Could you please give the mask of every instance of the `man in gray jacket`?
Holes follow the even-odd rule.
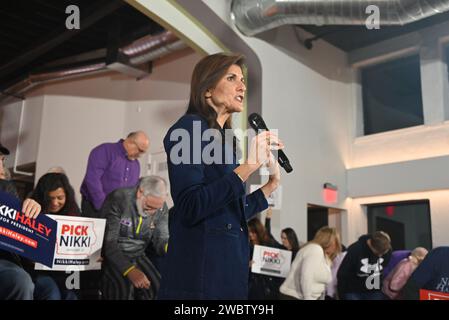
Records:
[[[108,195],[101,211],[102,216],[107,218],[104,248],[103,252],[105,259],[103,267],[102,292],[104,299],[124,300],[133,299],[154,299],[158,291],[160,278],[159,272],[145,255],[145,249],[151,245],[157,254],[163,254],[166,250],[168,239],[168,208],[165,202],[167,195],[167,185],[163,178],[156,176],[148,176],[140,179],[137,187],[125,188],[118,189]]]

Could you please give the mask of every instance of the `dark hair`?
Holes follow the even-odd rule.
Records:
[[[280,232],[285,233],[286,237],[292,248],[292,251],[295,252],[299,250],[300,248],[298,239],[296,234],[294,230],[293,229],[288,227],[284,229]]]
[[[66,201],[64,207],[57,214],[66,215],[80,215],[80,210],[75,200],[75,195],[73,187],[70,184],[68,178],[65,174],[59,173],[47,173],[40,178],[31,196],[31,198],[37,201],[42,207],[43,212],[47,213],[50,205],[50,199],[48,193],[60,188],[64,190],[66,197]]]
[[[371,237],[371,244],[372,246],[377,252],[382,253],[388,250],[391,250],[391,243],[390,236],[386,233],[382,231],[375,231]]]
[[[206,120],[210,128],[221,129],[216,121],[217,117],[217,113],[212,107],[207,104],[205,96],[207,90],[214,88],[232,65],[238,65],[242,69],[245,67],[244,62],[244,55],[238,54],[216,53],[218,54],[209,55],[200,60],[196,65],[193,72],[191,80],[191,87],[189,105],[186,113],[200,115]],[[222,129],[231,129],[231,118],[229,118]]]
[[[261,245],[265,245],[269,243],[270,239],[268,234],[264,226],[258,218],[254,218],[250,220],[249,219],[248,226],[249,231],[255,233],[257,238],[258,243],[255,243]]]

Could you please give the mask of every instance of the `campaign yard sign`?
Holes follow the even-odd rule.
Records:
[[[275,248],[265,246],[255,245],[254,248],[253,257],[252,272],[262,274],[273,276],[286,278],[290,270],[292,254],[292,251]]]
[[[14,253],[47,266],[52,266],[55,247],[57,224],[52,218],[40,213],[36,219],[32,219],[25,216],[21,211],[21,204],[19,200],[7,193],[0,191],[0,249]]]
[[[35,270],[74,271],[97,270],[101,269],[101,250],[104,236],[106,219],[98,219],[82,217],[47,215],[57,221],[58,225],[57,229],[56,244],[54,250],[54,257],[53,264],[51,268],[46,267],[41,264],[35,264]]]

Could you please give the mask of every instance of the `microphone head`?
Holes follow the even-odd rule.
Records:
[[[251,126],[255,131],[262,130],[268,130],[268,129],[264,121],[260,115],[256,113],[253,113],[249,115],[248,119],[249,123]]]
[[[249,115],[248,120],[250,125],[256,132],[260,130],[265,130],[269,131],[264,121],[260,115],[256,113],[253,113]],[[278,150],[278,157],[277,159],[280,165],[284,168],[287,173],[289,173],[293,171],[293,169],[289,162],[288,158],[282,150]]]

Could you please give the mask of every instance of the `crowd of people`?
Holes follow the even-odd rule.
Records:
[[[81,186],[81,209],[77,204],[74,190],[69,181],[69,175],[61,168],[52,168],[39,179],[34,190],[23,202],[23,214],[35,218],[41,213],[107,219],[102,254],[102,270],[82,272],[81,290],[70,290],[65,287],[65,274],[57,271],[35,271],[33,262],[0,249],[0,299],[26,299],[49,300],[86,298],[84,289],[91,286],[97,294],[95,298],[122,300],[179,299],[271,299],[324,300],[328,299],[357,300],[416,299],[421,288],[449,293],[449,247],[435,248],[428,253],[424,247],[405,252],[393,251],[390,236],[381,231],[362,236],[346,249],[342,244],[338,230],[324,225],[309,242],[301,244],[293,228],[282,229],[279,243],[271,233],[271,211],[267,200],[280,184],[280,168],[271,151],[283,149],[284,145],[274,133],[267,131],[259,133],[250,141],[247,157],[242,163],[238,163],[239,145],[236,137],[227,140],[232,114],[243,112],[245,95],[244,56],[220,53],[205,57],[196,65],[192,75],[190,99],[186,113],[168,131],[163,141],[166,152],[170,184],[159,176],[141,176],[138,159],[149,150],[150,140],[144,131],[136,131],[114,143],[104,143],[94,148],[89,155],[85,176]],[[251,272],[253,250],[259,245],[290,251],[292,257],[289,274],[284,278]],[[0,190],[18,197],[15,186],[3,164],[10,151],[0,144]],[[264,165],[270,173],[267,182],[257,190],[247,195],[245,182]],[[207,143],[195,141],[198,127],[202,137],[212,130],[212,157],[219,162],[197,156],[211,150]],[[187,148],[180,148],[173,136],[188,136]],[[169,210],[166,200],[170,193],[175,205]],[[265,224],[256,215],[266,210]]]
[[[80,289],[68,289],[66,285],[67,273],[59,271],[49,271],[35,270],[35,262],[20,256],[0,249],[0,300],[74,300],[87,298],[120,299],[154,299],[159,288],[160,272],[149,259],[154,257],[146,253],[147,248],[152,247],[154,255],[163,256],[167,250],[168,234],[168,207],[165,201],[168,195],[167,184],[163,178],[156,176],[146,176],[139,178],[140,174],[139,156],[145,153],[150,142],[144,132],[138,131],[129,134],[127,138],[116,143],[105,143],[93,149],[89,158],[85,177],[81,188],[82,200],[82,209],[77,204],[74,190],[69,181],[67,173],[60,167],[52,168],[39,179],[34,189],[23,203],[23,213],[31,217],[37,217],[41,212],[54,215],[77,216],[106,219],[106,227],[102,252],[102,271],[82,271]],[[0,145],[0,190],[14,197],[19,198],[15,185],[5,173],[4,163],[9,151],[6,147]],[[95,293],[88,295],[86,288],[93,289]]]
[[[439,247],[429,251],[421,246],[411,250],[392,250],[390,235],[382,231],[377,231],[372,234],[363,235],[354,243],[347,248],[341,244],[340,236],[337,229],[325,226],[319,229],[312,240],[305,244],[298,246],[296,233],[292,230],[290,237],[281,244],[274,239],[270,232],[271,208],[266,215],[265,227],[258,218],[254,218],[248,222],[250,243],[252,250],[255,244],[292,251],[292,259],[290,271],[285,279],[256,273],[250,273],[249,280],[249,299],[259,300],[263,299],[300,300],[399,300],[406,299],[415,300],[419,299],[419,289],[449,293],[449,247]],[[282,235],[286,236],[284,228]]]
[[[449,247],[440,247],[430,252],[420,247],[410,250],[392,251],[390,236],[382,231],[363,236],[346,249],[341,243],[337,229],[324,226],[318,231],[312,241],[301,245],[293,228],[282,229],[279,243],[271,233],[272,208],[267,208],[264,225],[256,216],[247,222],[250,258],[256,244],[291,251],[292,255],[291,269],[287,277],[283,278],[251,272],[251,259],[248,264],[248,299],[253,300],[295,299],[304,300],[330,299],[353,300],[417,299],[419,289],[424,288],[445,292],[449,290]],[[152,259],[166,255],[169,237],[168,220],[168,208],[165,200],[168,195],[167,184],[161,177],[148,176],[129,182],[126,174],[111,193],[106,194],[99,210],[92,214],[91,206],[85,216],[75,200],[75,192],[64,170],[51,169],[38,180],[35,188],[27,198],[37,213],[41,211],[49,214],[105,218],[107,222],[103,253],[104,259],[98,289],[104,299],[155,299],[159,290],[161,278],[160,271]],[[83,298],[82,290],[68,290],[65,286],[66,273],[34,270],[32,261],[0,250],[0,278],[1,284],[0,299],[69,300]],[[3,176],[0,181],[1,190],[18,197],[13,183]],[[115,162],[113,158],[100,165],[96,161],[89,162],[88,166],[102,167],[106,172]],[[2,146],[0,158],[2,164],[9,151]],[[125,174],[128,170],[126,166],[120,169]],[[152,248],[153,255],[148,255],[148,248]]]

